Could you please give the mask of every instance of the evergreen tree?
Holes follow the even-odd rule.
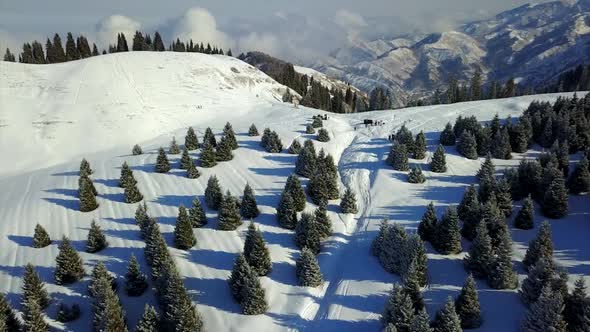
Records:
[[[138,144],[135,144],[132,149],[132,155],[134,155],[134,156],[143,154],[143,152],[141,148]]]
[[[249,128],[248,135],[252,137],[260,135],[257,128],[253,123]]]
[[[191,157],[190,156],[187,148],[185,147],[182,152],[182,156],[181,156],[179,168],[187,170],[191,161]]]
[[[590,169],[588,160],[585,156],[576,166],[574,170],[568,180],[568,184],[569,192],[573,194],[579,194],[583,193],[590,192]]]
[[[564,307],[562,296],[558,293],[554,293],[548,285],[543,288],[538,301],[532,304],[529,311],[526,315],[521,327],[522,331],[533,332],[543,332],[548,331],[565,332],[567,324],[564,320],[562,315]]]
[[[201,174],[200,173],[197,168],[192,158],[190,158],[187,170],[187,177],[190,179],[195,179],[199,178]]]
[[[510,185],[505,178],[502,178],[497,181],[495,193],[496,202],[499,210],[505,217],[509,217],[512,214],[513,208],[511,190]]]
[[[406,144],[395,144],[392,149],[388,158],[389,162],[393,166],[394,170],[401,171],[409,171],[408,158],[408,150]]]
[[[436,230],[438,221],[437,218],[433,203],[432,202],[427,205],[426,211],[424,214],[418,226],[418,233],[422,240],[434,243]]]
[[[177,143],[175,139],[175,137],[174,136],[170,144],[169,150],[169,154],[175,155],[181,153],[180,148]]]
[[[260,276],[268,275],[272,268],[272,263],[269,251],[263,238],[262,234],[255,226],[253,222],[251,222],[248,228],[244,245],[244,256],[252,269],[255,272]]]
[[[168,264],[161,279],[160,280],[162,284],[161,289],[163,289],[160,299],[160,305],[164,311],[163,317],[164,325],[163,329],[169,331],[169,330],[182,331],[196,331],[198,332],[203,330],[203,322],[193,303],[186,289],[178,272],[173,264]]]
[[[567,330],[571,332],[579,332],[590,331],[590,300],[587,295],[585,282],[583,277],[581,277],[575,282],[575,286],[571,294],[566,297],[565,302],[565,306],[563,314],[564,318],[567,323]]]
[[[196,245],[196,239],[193,232],[192,227],[186,208],[182,205],[179,206],[179,211],[174,232],[174,243],[176,248],[183,250],[188,250]]]
[[[42,248],[46,247],[50,245],[52,241],[51,240],[48,233],[46,231],[40,224],[37,224],[35,228],[33,239],[33,247],[36,248]]]
[[[93,321],[95,329],[98,331],[113,332],[127,332],[127,329],[125,321],[125,313],[122,308],[117,295],[111,286],[110,281],[106,278],[103,277],[96,280],[95,285],[96,290],[95,294],[94,317]]]
[[[511,159],[511,152],[512,152],[510,144],[509,135],[507,130],[504,126],[495,136],[494,134],[491,147],[491,153],[494,158],[500,159],[504,159],[506,160]]]
[[[555,267],[552,261],[542,258],[529,268],[527,277],[523,280],[521,288],[519,292],[524,303],[529,304],[533,303],[537,300],[542,289],[545,285],[549,285],[555,273]]]
[[[311,124],[313,128],[322,128],[323,126],[323,122],[321,118],[316,116],[314,116],[313,119],[312,124]]]
[[[284,192],[288,191],[290,193],[293,200],[294,207],[297,212],[300,212],[304,210],[306,203],[306,197],[305,192],[297,175],[291,174],[288,178],[284,190]]]
[[[424,134],[421,130],[416,136],[416,138],[414,142],[413,151],[413,158],[416,159],[421,160],[425,158],[426,156],[426,139]]]
[[[340,208],[342,213],[349,213],[354,214],[358,213],[358,209],[356,201],[356,196],[354,192],[349,188],[347,188],[341,200],[340,204]]]
[[[212,147],[214,148],[217,147],[217,142],[215,137],[210,127],[208,127],[205,132],[203,139],[203,145],[208,144]]]
[[[265,291],[262,287],[258,278],[258,276],[251,268],[247,268],[245,274],[243,287],[241,289],[241,303],[242,313],[246,315],[256,315],[263,314],[268,308],[265,297]]]
[[[166,173],[170,171],[171,167],[167,158],[166,153],[163,148],[159,148],[158,156],[157,159],[155,167],[155,171],[158,173]]]
[[[88,161],[86,159],[82,159],[81,163],[80,164],[80,174],[79,172],[80,177],[87,176],[91,175],[93,172]]]
[[[484,162],[478,171],[476,175],[477,178],[480,182],[491,179],[495,179],[495,166],[492,160],[492,156],[488,153]]]
[[[491,239],[488,234],[487,228],[484,222],[480,222],[477,226],[476,231],[476,235],[470,248],[468,253],[464,259],[464,264],[467,270],[477,278],[483,279],[487,277],[492,265],[493,258],[493,249]]]
[[[297,213],[296,206],[290,191],[285,190],[282,195],[277,210],[277,219],[280,226],[287,229],[295,229],[297,222]]]
[[[523,206],[517,215],[515,219],[514,226],[519,229],[528,230],[534,228],[534,206],[532,198],[531,199],[530,194],[524,201]]]
[[[124,187],[124,192],[125,202],[131,204],[139,202],[143,199],[143,196],[139,190],[136,184],[137,183],[133,177],[132,173],[130,176],[133,180],[134,181],[130,181],[128,185]]]
[[[319,264],[316,257],[313,252],[306,247],[302,248],[300,257],[296,263],[296,272],[298,280],[300,285],[304,287],[319,287],[323,282],[323,276],[321,272]]]
[[[97,192],[91,179],[87,175],[79,177],[79,188],[80,210],[82,212],[89,212],[94,210],[99,207],[97,201],[96,203],[96,198]]]
[[[455,309],[455,304],[450,296],[442,309],[437,312],[434,323],[434,332],[458,332],[462,331],[460,318],[457,313]]]
[[[219,181],[215,175],[212,175],[208,180],[207,186],[205,192],[205,201],[208,207],[213,210],[218,210],[221,204],[223,197],[222,190],[220,186]]]
[[[71,61],[80,59],[80,55],[75,43],[73,36],[69,31],[67,35],[65,54],[65,57],[66,61]]]
[[[100,227],[96,223],[94,220],[92,220],[87,239],[86,248],[86,252],[93,253],[99,252],[108,246],[108,243],[104,234]]]
[[[229,146],[233,150],[237,149],[239,147],[237,141],[232,125],[228,122],[227,122],[223,130],[224,136],[228,142]]]
[[[482,323],[481,311],[480,304],[475,282],[472,275],[469,275],[455,303],[455,309],[461,321],[461,327],[465,329],[470,329],[479,328]]]
[[[320,130],[319,128],[317,140],[321,142],[326,142],[330,141],[330,137],[328,132],[326,129],[322,128]]]
[[[409,331],[411,325],[414,318],[415,312],[411,298],[404,291],[398,284],[394,284],[393,288],[385,305],[385,309],[380,320],[386,325],[393,324],[398,331]]]
[[[500,242],[495,251],[495,256],[492,261],[491,267],[488,276],[488,284],[495,289],[515,289],[518,285],[518,274],[514,271],[512,261],[512,240],[509,232],[504,232],[501,237]]]
[[[488,127],[483,127],[474,133],[477,143],[477,152],[479,156],[485,156],[489,154],[491,150],[492,146],[492,130]]]
[[[324,239],[332,235],[332,222],[327,213],[326,207],[320,204],[314,212],[314,216],[316,221],[320,236],[321,239]]]
[[[282,151],[283,147],[282,142],[279,137],[277,133],[273,130],[269,135],[267,142],[264,147],[265,147],[266,152],[273,153],[279,153]]]
[[[419,311],[415,316],[411,326],[409,332],[433,332],[433,330],[430,326],[430,320],[427,312],[424,308],[423,310]]]
[[[475,136],[469,131],[465,130],[461,135],[459,142],[457,146],[457,150],[460,154],[466,158],[474,160],[478,159],[477,142]]]
[[[14,54],[11,53],[9,48],[6,48],[6,52],[4,56],[3,61],[10,62],[16,62],[16,58],[15,58]]]
[[[427,180],[426,179],[420,167],[415,166],[417,167],[412,167],[408,176],[408,181],[409,183],[418,184],[423,183]]]
[[[542,224],[537,235],[530,243],[524,258],[522,262],[527,269],[531,267],[537,263],[540,259],[544,259],[550,261],[553,259],[553,242],[551,236],[551,226],[549,222],[545,221]]]
[[[424,309],[425,305],[423,297],[421,293],[420,286],[420,277],[418,272],[416,260],[414,259],[410,264],[406,272],[403,277],[403,283],[402,288],[405,293],[409,296],[413,304],[413,307],[416,313]]]
[[[128,264],[127,272],[125,276],[126,282],[126,291],[127,295],[134,297],[135,296],[140,296],[144,293],[148,286],[147,277],[141,272],[139,263],[133,253]]]
[[[242,223],[240,214],[240,210],[237,199],[231,195],[231,194],[228,190],[222,200],[219,206],[219,226],[218,226],[220,230],[231,231],[237,229]]]
[[[69,306],[63,303],[61,303],[58,309],[56,320],[60,322],[70,322],[76,320],[80,317],[81,313],[80,307],[78,304],[74,304],[71,306]]]
[[[228,278],[228,283],[230,287],[231,292],[234,298],[237,302],[241,303],[243,298],[242,289],[244,286],[247,276],[251,269],[244,255],[243,254],[239,254],[234,263],[233,269],[229,279]]]
[[[446,124],[445,129],[441,132],[439,140],[442,145],[446,146],[450,146],[455,145],[456,141],[456,137],[451,124],[450,122]]]
[[[160,326],[160,319],[159,315],[155,309],[155,308],[150,305],[146,304],[145,307],[144,312],[135,329],[135,332],[156,332],[160,331],[159,324]]]
[[[389,234],[390,227],[387,219],[386,219],[381,222],[379,231],[377,236],[373,241],[371,247],[371,253],[375,256],[379,257],[380,253],[382,252],[384,243],[387,238],[388,238]]]
[[[308,124],[307,126],[306,124],[306,129],[305,133],[308,134],[315,134],[316,132],[315,128],[310,124]]]
[[[445,151],[442,145],[439,145],[433,156],[432,160],[430,163],[430,167],[432,172],[438,173],[442,173],[446,172],[447,168],[446,163]]]
[[[66,62],[66,56],[62,43],[60,36],[56,33],[53,38],[53,43],[52,52],[54,55],[54,63]]]
[[[200,145],[197,137],[193,128],[189,127],[187,131],[187,133],[185,137],[185,149],[192,151],[198,149]]]
[[[311,251],[316,254],[318,254],[320,250],[320,242],[321,238],[320,229],[318,224],[313,214],[303,212],[301,218],[297,224],[295,230],[295,239],[296,245],[300,248],[307,247]]]
[[[122,164],[119,182],[119,187],[124,188],[125,188],[130,185],[135,185],[137,182],[133,176],[133,172],[132,171],[129,167],[126,161]]]
[[[99,54],[98,49],[95,43],[93,43],[92,56],[98,56]]]
[[[295,173],[301,176],[309,178],[315,171],[317,160],[317,158],[313,144],[309,140],[304,143],[303,148],[299,154],[296,164]]]
[[[80,256],[72,246],[69,239],[64,236],[59,247],[59,252],[56,258],[56,267],[54,273],[56,284],[60,285],[72,283],[81,279],[85,273],[82,260]]]
[[[5,326],[3,331],[12,332],[16,332],[20,331],[21,327],[21,323],[19,319],[18,319],[14,310],[11,306],[6,297],[3,293],[0,293],[0,327]]]
[[[154,37],[154,41],[153,43],[154,47],[154,51],[156,51],[160,52],[165,51],[165,48],[164,43],[161,36],[158,31],[156,31]]]
[[[49,332],[49,326],[44,319],[42,309],[40,305],[36,300],[37,299],[31,298],[33,299],[27,299],[23,304],[23,309],[24,313],[23,317],[24,323],[24,330],[28,332]]]
[[[561,218],[567,215],[569,207],[568,204],[568,193],[563,178],[557,176],[551,183],[547,189],[545,193],[542,206],[543,210],[543,214],[547,217],[557,219]]]
[[[49,304],[50,299],[47,291],[44,284],[41,280],[39,274],[35,270],[34,266],[30,263],[25,266],[23,277],[23,283],[22,287],[23,295],[23,305],[26,309],[26,304],[32,301],[36,302],[40,309],[45,309]]]
[[[458,214],[459,218],[463,221],[463,226],[461,230],[462,236],[469,240],[473,240],[476,235],[476,230],[477,226],[480,222],[480,206],[479,201],[477,196],[477,192],[474,185],[471,185],[465,190],[463,198],[457,209]]]
[[[202,151],[200,157],[200,165],[205,168],[210,168],[214,167],[217,163],[217,158],[216,153],[213,147],[210,143],[206,142],[204,142],[202,146]]]
[[[291,145],[289,146],[288,150],[289,154],[298,154],[300,153],[302,148],[301,145],[297,139],[294,139]]]
[[[454,207],[449,207],[443,216],[441,220],[437,225],[435,246],[438,252],[445,255],[460,253],[462,249],[461,244],[461,236],[459,226],[459,222],[456,210]]]
[[[257,217],[260,213],[260,212],[257,206],[256,198],[252,189],[248,183],[247,183],[245,187],[242,199],[240,206],[240,212],[242,216],[247,219],[252,219]]]
[[[217,146],[216,153],[216,160],[219,161],[229,161],[233,159],[233,155],[230,141],[228,140],[226,136],[223,136]]]
[[[189,210],[189,220],[193,228],[199,228],[207,224],[207,220],[205,212],[198,197],[195,197],[195,198],[192,203],[192,207]]]

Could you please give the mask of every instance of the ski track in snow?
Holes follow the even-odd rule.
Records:
[[[135,204],[123,204],[123,190],[117,186],[121,164],[126,160],[132,168],[151,215],[157,218],[169,246],[179,204],[189,205],[195,196],[202,198],[208,177],[216,173],[224,190],[240,196],[246,181],[254,188],[262,215],[255,220],[268,244],[274,266],[269,276],[261,278],[269,306],[267,314],[253,317],[241,315],[225,283],[237,254],[241,251],[247,222],[234,232],[217,231],[216,212],[206,209],[209,225],[194,231],[199,244],[190,251],[170,249],[209,331],[380,331],[379,319],[389,288],[400,278],[384,271],[369,250],[383,218],[414,230],[429,201],[435,202],[439,216],[447,205],[459,203],[465,186],[475,182],[474,174],[482,162],[460,158],[453,147],[447,148],[447,174],[429,173],[427,164],[438,144],[439,130],[459,115],[476,115],[480,121],[490,121],[496,112],[504,119],[507,115],[518,116],[533,99],[555,100],[556,94],[358,114],[330,114],[324,123],[331,136],[331,142],[314,144],[333,155],[340,175],[342,193],[347,185],[356,192],[359,211],[355,216],[339,214],[339,201],[331,201],[328,210],[335,233],[323,243],[318,259],[326,282],[316,290],[297,286],[294,263],[300,253],[293,240],[293,232],[279,228],[275,219],[276,206],[288,175],[293,173],[296,155],[266,153],[259,145],[260,138],[245,135],[251,123],[255,123],[261,133],[265,126],[277,131],[286,150],[293,140],[315,139],[315,135],[305,135],[305,124],[310,122],[312,115],[326,112],[279,103],[281,86],[240,61],[226,57],[177,53],[154,54],[129,52],[51,66],[31,66],[0,62],[0,111],[4,127],[0,127],[0,154],[14,157],[14,164],[7,163],[0,171],[0,275],[0,291],[6,292],[13,305],[20,302],[22,268],[28,261],[36,265],[54,300],[47,313],[54,319],[58,302],[82,304],[82,319],[66,325],[50,320],[54,330],[85,331],[92,314],[91,300],[86,293],[87,280],[65,287],[53,284],[54,261],[61,235],[68,235],[84,259],[87,272],[101,259],[122,283],[128,258],[133,252],[141,262],[143,272],[148,272],[134,219]],[[174,168],[169,175],[153,173],[158,146],[167,147],[173,135],[181,145],[188,125],[194,127],[200,140],[208,125],[219,135],[226,121],[233,124],[240,145],[233,160],[202,171],[198,180],[186,179],[184,172]],[[590,274],[590,248],[585,240],[589,226],[585,219],[588,197],[572,197],[569,217],[553,223],[556,257],[574,276]],[[421,166],[428,181],[421,185],[407,184],[407,173],[394,171],[384,163],[392,143],[385,139],[405,124],[415,134],[423,129],[427,139],[427,158],[409,162]],[[431,319],[449,295],[456,296],[466,276],[460,260],[464,255],[440,256],[428,246],[430,284],[424,293]],[[478,282],[485,323],[478,331],[515,331],[525,310],[515,291],[495,291]],[[77,188],[79,160],[86,156],[95,172],[92,176],[99,193],[99,209],[89,213],[78,213]],[[99,254],[84,253],[85,238],[92,218],[101,224],[111,245]],[[156,303],[151,290],[138,299],[126,297],[120,286],[119,295],[127,311],[129,327],[133,327],[143,312],[143,303]],[[37,221],[46,227],[54,241],[47,249],[32,249],[30,240]],[[516,261],[522,259],[528,242],[537,231],[513,231]],[[37,128],[32,124],[39,119],[69,121]],[[360,124],[364,118],[384,121],[384,125],[365,128]],[[512,161],[496,161],[498,169],[517,164],[522,157],[517,154]],[[129,156],[129,150],[137,142],[145,149],[142,156]],[[168,156],[174,167],[181,156]],[[521,279],[525,273],[517,263]],[[307,212],[316,207],[308,202]],[[538,224],[544,219],[537,214]]]

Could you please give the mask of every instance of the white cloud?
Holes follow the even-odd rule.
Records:
[[[98,42],[102,47],[106,48],[108,45],[116,42],[117,33],[124,33],[130,48],[135,31],[140,30],[142,24],[126,16],[120,15],[111,15],[97,24],[97,36]]]
[[[281,54],[283,50],[284,45],[281,45],[281,43],[275,35],[268,33],[259,33],[255,32],[239,39],[237,45],[238,49],[247,51],[252,50],[261,51],[270,54]]]
[[[341,9],[336,12],[334,19],[335,23],[347,32],[347,36],[349,41],[353,41],[359,38],[362,29],[367,26],[367,24],[363,17],[358,14],[349,11],[344,9]]]
[[[226,34],[218,29],[215,17],[208,11],[202,8],[190,8],[175,24],[173,30],[174,31],[173,36],[182,40],[187,40],[191,39],[196,42],[210,43],[223,48],[231,48],[234,43]]]
[[[0,61],[4,55],[6,48],[10,48],[11,52],[16,56],[20,53],[20,46],[22,46],[22,43],[17,42],[17,40],[10,34],[7,31],[0,29]]]

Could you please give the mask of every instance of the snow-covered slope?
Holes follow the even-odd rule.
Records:
[[[68,287],[54,285],[52,277],[58,242],[45,249],[31,249],[31,239],[36,222],[45,226],[54,240],[67,234],[84,259],[88,271],[100,260],[122,280],[128,259],[133,252],[147,271],[137,227],[133,219],[136,204],[124,204],[122,190],[117,185],[122,162],[129,162],[152,216],[157,217],[168,244],[172,247],[172,233],[179,204],[189,205],[196,195],[202,199],[208,176],[217,175],[223,188],[239,196],[247,182],[253,186],[262,214],[255,220],[269,245],[274,266],[269,276],[261,278],[269,306],[267,314],[252,317],[241,315],[226,283],[237,253],[242,250],[245,225],[232,232],[218,231],[216,213],[207,210],[209,225],[194,231],[199,243],[190,251],[171,250],[209,331],[379,331],[379,317],[392,283],[400,278],[385,272],[368,250],[383,217],[414,229],[428,202],[434,201],[440,214],[448,204],[458,204],[466,185],[476,182],[474,175],[481,161],[466,160],[449,148],[447,158],[449,172],[440,175],[425,171],[428,181],[421,185],[408,184],[404,173],[394,171],[383,162],[391,144],[385,138],[405,123],[413,132],[425,131],[430,155],[438,143],[438,131],[459,115],[475,115],[482,121],[492,120],[493,114],[518,116],[533,99],[553,101],[558,95],[529,96],[519,98],[346,115],[329,114],[325,125],[333,139],[327,143],[314,142],[317,148],[323,148],[334,156],[340,173],[342,192],[346,184],[356,191],[360,210],[356,216],[338,214],[337,200],[328,206],[335,234],[323,244],[319,259],[325,282],[318,290],[296,286],[295,262],[299,254],[291,232],[278,227],[274,213],[287,176],[293,172],[296,155],[266,153],[259,147],[259,138],[245,135],[251,123],[276,130],[287,147],[293,139],[315,138],[304,133],[305,126],[319,110],[296,108],[274,99],[273,90],[280,87],[255,70],[236,80],[231,67],[244,74],[251,68],[232,58],[191,54],[117,54],[70,63],[39,67],[19,64],[2,67],[2,76],[12,78],[2,86],[2,118],[0,155],[4,156],[0,183],[0,292],[6,292],[14,305],[20,302],[21,273],[26,262],[35,263],[54,301],[47,312],[54,319],[58,302],[81,303],[83,314],[80,320],[64,325],[50,321],[55,330],[87,331],[92,310],[86,290],[87,280]],[[188,125],[193,126],[200,138],[208,125],[218,134],[227,120],[233,124],[240,145],[233,160],[202,171],[200,179],[190,180],[177,167],[169,174],[153,173],[157,147],[167,146],[174,134],[181,144]],[[553,223],[556,257],[574,275],[589,275],[590,249],[586,240],[590,225],[586,222],[588,197],[571,198],[571,216]],[[439,256],[429,248],[430,285],[424,292],[430,315],[440,308],[448,295],[456,296],[466,276],[459,256]],[[480,331],[516,331],[525,309],[515,291],[494,291],[482,283],[478,284],[485,322]],[[100,208],[90,213],[78,212],[77,187],[79,162],[82,154],[91,162]],[[92,218],[105,230],[110,246],[96,255],[83,252],[87,232]],[[155,303],[152,290],[138,299],[127,297],[120,286],[119,293],[133,328],[146,302]],[[513,231],[516,262],[523,258],[523,250],[536,231]],[[30,121],[39,117],[59,122],[44,131],[46,137],[29,136],[36,131]],[[364,117],[384,121],[384,126],[367,128],[359,125]],[[130,156],[130,148],[137,142],[144,148],[144,155]],[[81,81],[88,82],[76,93],[62,86]],[[496,161],[499,167],[516,164],[522,155],[511,161]],[[100,85],[90,77],[100,77],[113,88]],[[410,161],[426,168],[427,159]],[[179,156],[169,156],[175,167]],[[96,65],[91,73],[78,72]]]

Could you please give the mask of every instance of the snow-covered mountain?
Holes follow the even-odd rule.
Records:
[[[502,13],[488,20],[466,24],[453,31],[427,35],[419,34],[380,39],[368,42],[362,41],[334,51],[329,59],[311,65],[316,69],[351,83],[360,88],[368,90],[379,84],[386,84],[396,93],[398,105],[410,94],[426,93],[443,84],[452,76],[460,80],[469,79],[477,69],[481,69],[488,79],[504,81],[512,76],[524,84],[535,86],[548,82],[564,71],[590,61],[590,0],[580,0],[572,2],[563,1],[526,5]]]

